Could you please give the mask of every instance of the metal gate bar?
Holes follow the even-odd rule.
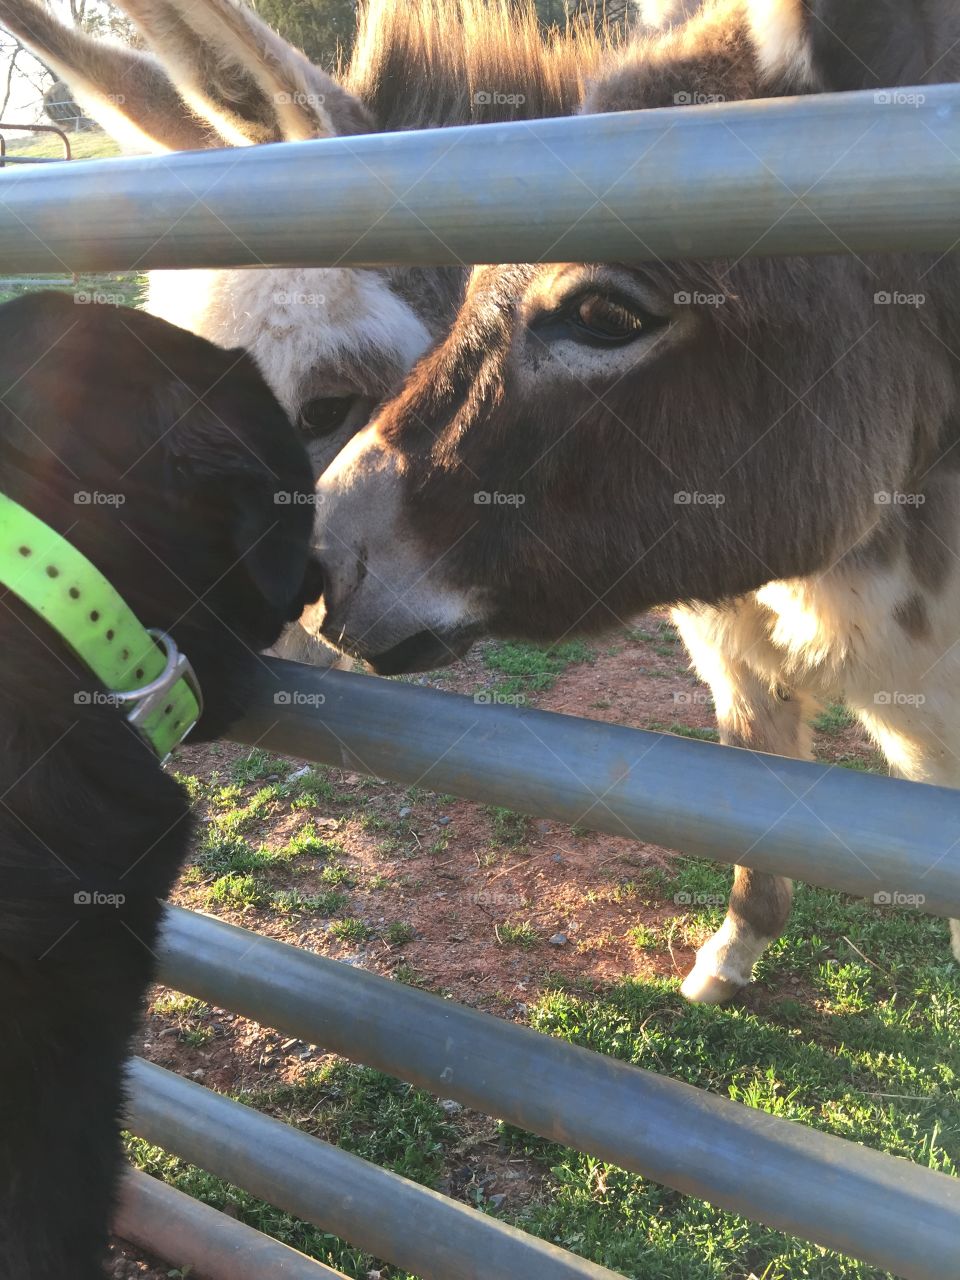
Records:
[[[135,1133],[376,1256],[406,1268],[426,1280],[616,1280],[616,1274],[350,1154],[139,1058],[129,1067],[129,1126]]]
[[[489,803],[730,863],[738,863],[894,904],[899,893],[920,899],[920,910],[960,918],[960,790],[934,787],[547,712],[477,704],[469,698],[392,681],[275,660],[250,664],[246,717],[230,731],[235,740],[303,758]]]
[[[131,1169],[125,1175],[113,1227],[116,1235],[178,1267],[190,1267],[205,1280],[265,1280],[276,1276],[288,1280],[348,1280],[340,1272],[310,1258],[150,1176]]]
[[[161,949],[161,980],[168,985],[462,1103],[548,1139],[575,1148],[765,1224],[877,1265],[909,1280],[956,1280],[960,1275],[960,1181],[785,1120],[374,975],[178,908],[169,908]],[[194,1141],[192,1158],[205,1165],[226,1139],[209,1128]],[[241,1184],[257,1191],[260,1144],[251,1142]],[[429,1275],[457,1278],[475,1273],[440,1268]],[[167,1134],[151,1139],[168,1145]]]
[[[949,250],[960,235],[960,85],[897,91],[893,102],[880,93],[864,92],[376,135],[195,153],[78,162],[50,173],[31,169],[0,176],[0,271],[141,270],[158,267],[643,260],[908,249]]]

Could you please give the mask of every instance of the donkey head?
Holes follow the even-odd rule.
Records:
[[[159,151],[245,145],[390,130],[564,114],[578,106],[584,79],[599,61],[603,43],[584,27],[546,41],[540,35],[532,3],[495,0],[370,0],[361,7],[360,28],[351,61],[335,79],[278,36],[248,8],[231,0],[122,0],[121,6],[136,23],[151,51],[140,52],[90,38],[56,21],[38,0],[0,0],[0,24],[10,29],[69,85],[86,110],[128,148]],[[307,437],[318,473],[368,417],[373,406],[397,388],[415,359],[449,327],[467,274],[459,269],[328,269],[156,272],[151,275],[148,310],[226,347],[244,346],[253,353],[273,390]]]
[[[320,481],[325,522],[320,538],[327,590],[322,634],[386,672],[433,665],[457,656],[482,632],[554,640],[574,630],[603,629],[657,603],[726,599],[775,579],[823,571],[845,556],[881,556],[886,532],[903,514],[875,502],[875,494],[904,490],[954,443],[958,389],[958,273],[953,259],[845,257],[592,266],[576,265],[477,268],[450,336],[415,368],[402,392],[350,444]],[[586,111],[672,106],[680,94],[748,98],[960,77],[960,18],[952,5],[907,6],[845,0],[716,0],[690,20],[628,50],[592,89]],[[924,309],[876,305],[883,293],[926,296]]]

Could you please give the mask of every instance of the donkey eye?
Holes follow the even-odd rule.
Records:
[[[666,327],[669,323],[668,318],[650,313],[629,297],[593,291],[579,293],[553,311],[543,313],[532,321],[531,331],[541,343],[546,343],[571,339],[585,345],[597,347],[626,346],[642,337],[646,337]]]
[[[302,434],[311,439],[323,438],[334,433],[344,425],[357,399],[354,395],[342,397],[320,397],[309,400],[300,409],[298,419],[298,427]]]
[[[568,314],[568,323],[576,336],[591,342],[616,345],[628,343],[663,326],[666,322],[664,318],[651,315],[634,304],[597,294],[591,294],[576,300]]]

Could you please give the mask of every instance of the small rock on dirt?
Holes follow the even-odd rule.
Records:
[[[550,937],[549,942],[551,945],[559,947],[567,945],[568,941],[568,936],[564,933],[557,933]]]

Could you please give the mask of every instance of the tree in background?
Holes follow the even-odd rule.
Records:
[[[276,29],[288,40],[304,51],[312,61],[328,68],[335,66],[341,54],[348,54],[353,42],[356,29],[356,0],[252,0],[253,6],[264,20]]]

